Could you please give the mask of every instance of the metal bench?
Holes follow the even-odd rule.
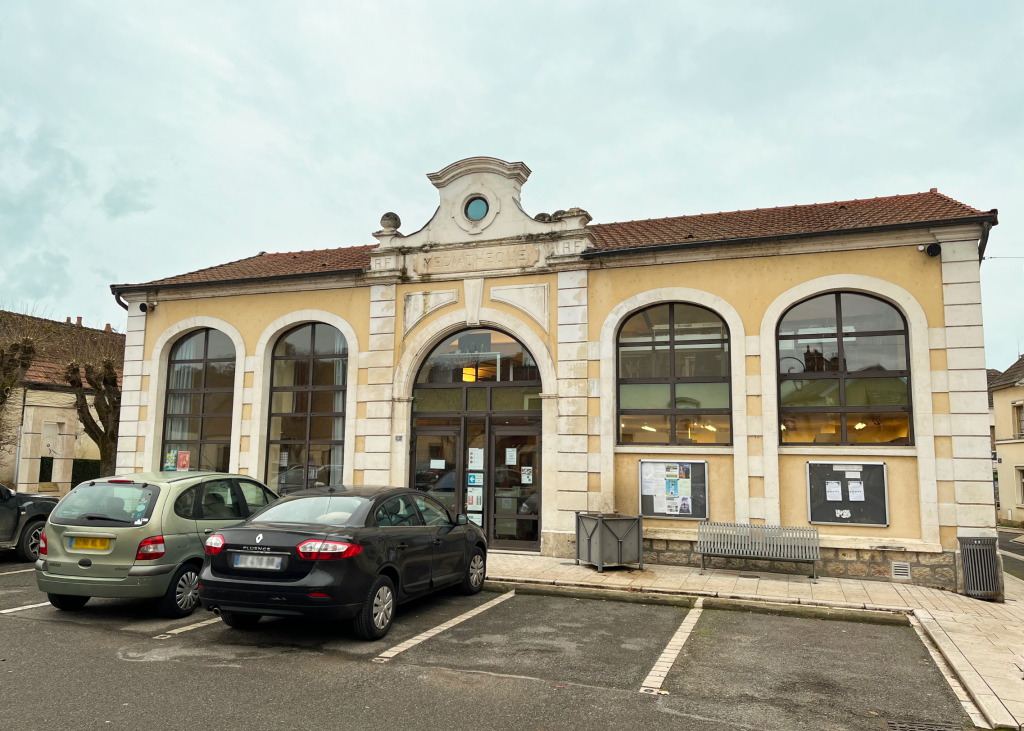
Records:
[[[705,567],[705,556],[717,557],[758,559],[812,564],[812,579],[816,581],[816,562],[821,560],[818,530],[814,527],[767,526],[708,522],[701,522],[698,526],[697,552],[701,554],[701,575]]]

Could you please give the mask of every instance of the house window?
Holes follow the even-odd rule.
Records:
[[[348,367],[347,340],[338,329],[324,323],[313,323],[298,327],[282,335],[275,347],[272,359],[266,485],[280,494],[305,487],[343,485],[346,390]]]
[[[1020,439],[1024,438],[1024,404],[1015,404],[1012,406],[1013,422],[1013,439]]]
[[[797,304],[785,313],[778,327],[778,383],[781,444],[883,444],[906,445],[912,442],[911,397],[907,326],[902,314],[890,304],[868,295],[844,292],[822,295]]]
[[[176,343],[170,353],[166,401],[163,449],[163,469],[168,470],[204,470],[227,472],[229,467],[236,357],[234,344],[227,335],[213,328],[190,332]]]
[[[622,325],[617,339],[618,441],[622,444],[731,444],[731,402],[729,332],[723,320],[710,310],[690,304],[673,303],[652,306],[633,315]]]
[[[1015,485],[1016,498],[1018,506],[1024,506],[1024,468],[1018,468],[1015,471],[1016,476]]]

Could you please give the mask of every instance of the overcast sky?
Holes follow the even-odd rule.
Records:
[[[982,210],[999,208],[1000,224],[991,233],[989,256],[1024,256],[1024,2],[699,2],[298,2],[0,2],[0,302],[124,330],[124,313],[109,295],[109,283],[146,281],[267,252],[368,244],[384,211],[399,212],[406,232],[417,230],[434,211],[438,196],[424,176],[460,158],[482,154],[525,163],[534,171],[522,198],[529,213],[580,206],[603,222],[923,192],[931,187]],[[1024,338],[1024,259],[990,260],[982,266],[988,366],[1006,369]]]

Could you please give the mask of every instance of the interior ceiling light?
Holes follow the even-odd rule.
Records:
[[[713,426],[709,424],[707,424],[703,426],[705,429],[714,432],[718,430]]]
[[[462,378],[463,382],[476,382],[476,377],[475,368],[463,368],[463,374]]]
[[[856,430],[860,430],[866,428],[866,424],[862,422],[858,423],[854,426],[855,431]]]
[[[645,425],[641,427],[644,430],[652,432],[658,431],[654,428]]]

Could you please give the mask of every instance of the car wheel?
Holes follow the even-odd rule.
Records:
[[[16,555],[20,560],[34,562],[39,559],[39,551],[42,533],[45,527],[45,521],[35,521],[26,525],[16,547]]]
[[[374,582],[361,609],[353,622],[355,632],[361,639],[372,641],[381,639],[387,635],[392,623],[396,602],[394,585],[391,579],[385,575],[379,575]]]
[[[486,574],[486,557],[482,549],[478,547],[474,547],[470,555],[470,559],[460,589],[462,594],[469,595],[473,595],[478,593],[482,590]]]
[[[246,630],[250,630],[255,629],[263,615],[232,612],[221,612],[220,616],[224,623],[233,629]]]
[[[181,618],[191,615],[198,604],[199,598],[199,576],[197,567],[193,564],[187,563],[179,567],[173,576],[166,592],[158,601],[158,607],[161,614],[169,618]]]
[[[70,611],[82,609],[91,597],[86,596],[51,594],[46,594],[51,605],[59,610]]]

